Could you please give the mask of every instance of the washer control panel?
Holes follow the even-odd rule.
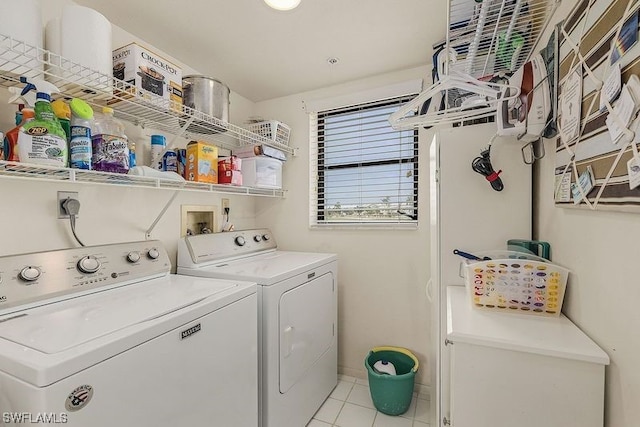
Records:
[[[74,293],[88,291],[112,285],[165,275],[170,272],[171,264],[168,254],[160,241],[143,241],[127,243],[77,248],[0,257],[0,313],[6,309],[68,295],[72,297]]]
[[[207,262],[225,259],[230,257],[241,256],[267,250],[276,249],[277,245],[269,229],[252,229],[229,232],[206,234],[185,237],[183,241],[179,243],[178,250],[180,259],[182,250],[187,249],[193,263],[198,263]]]

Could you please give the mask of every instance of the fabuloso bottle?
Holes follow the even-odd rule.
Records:
[[[90,170],[92,169],[92,137],[91,130],[93,118],[93,110],[86,102],[80,99],[75,98],[70,101],[71,114],[70,131],[69,152],[70,158],[69,163],[71,168]]]
[[[124,125],[113,116],[113,109],[109,107],[103,107],[102,114],[94,120],[92,132],[92,144],[93,154],[92,161],[94,170],[119,173],[127,173],[130,166],[130,156],[127,137],[124,132]]]
[[[59,91],[54,85],[41,80],[21,78],[21,82],[26,83],[23,94],[33,90],[37,91],[35,106],[35,119],[23,125],[20,129],[18,137],[18,154],[21,162],[66,167],[68,162],[68,153],[66,135],[51,107],[51,93]]]

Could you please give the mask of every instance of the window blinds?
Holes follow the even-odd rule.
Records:
[[[418,131],[414,129],[401,131],[393,130],[388,121],[389,115],[416,95],[411,95],[398,98],[320,112],[310,115],[311,143],[311,224],[371,224],[416,223],[418,214]]]

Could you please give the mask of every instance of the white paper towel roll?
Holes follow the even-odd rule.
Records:
[[[45,28],[45,40],[44,45],[46,50],[61,56],[61,36],[60,32],[61,26],[61,18],[56,18],[48,21]],[[62,77],[62,69],[52,65],[47,65],[46,69],[51,75],[44,76],[46,79],[55,83],[53,76]],[[52,63],[59,63],[57,62],[54,57]]]
[[[112,31],[110,22],[100,13],[90,8],[74,5],[67,5],[63,9],[61,18],[49,21],[46,27],[45,45],[46,49],[66,59],[107,76],[112,76],[112,46],[111,41]],[[111,91],[111,81],[105,78],[99,79],[90,77],[81,79],[73,79],[75,74],[52,68],[51,72],[67,79],[74,80],[78,83],[94,88],[100,91]],[[64,70],[71,67],[63,65]]]
[[[43,44],[42,12],[39,0],[0,0],[0,33],[4,36],[8,36],[17,41],[23,42],[31,47],[42,48]],[[27,50],[26,55],[11,52],[7,51],[9,43],[5,41],[0,44],[0,69],[5,72],[10,72],[16,75],[34,75],[27,72],[33,68],[41,71],[43,67],[41,63],[33,58],[37,56],[37,52],[33,49]],[[28,67],[19,67],[20,63]]]

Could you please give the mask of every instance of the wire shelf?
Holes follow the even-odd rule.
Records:
[[[458,71],[479,79],[488,78],[498,75],[510,74],[519,68],[528,60],[552,13],[559,0],[485,0],[479,2],[475,0],[450,0],[448,11],[449,29],[446,40],[449,56],[448,69]]]
[[[116,117],[141,126],[154,128],[172,135],[176,135],[191,139],[210,142],[230,150],[246,145],[262,144],[273,147],[291,155],[295,155],[295,150],[289,146],[267,138],[198,111],[150,93],[141,96],[135,87],[128,83],[88,68],[44,49],[34,47],[0,33],[0,87],[22,87],[20,76],[45,79],[58,87],[62,93],[52,97],[81,98],[95,107],[112,106]]]
[[[0,176],[9,178],[32,179],[40,181],[111,185],[120,185],[128,187],[137,187],[189,191],[210,192],[243,195],[277,197],[284,197],[286,191],[279,189],[269,189],[235,186],[220,184],[211,184],[178,180],[94,171],[39,165],[34,165],[23,163],[0,161]]]

